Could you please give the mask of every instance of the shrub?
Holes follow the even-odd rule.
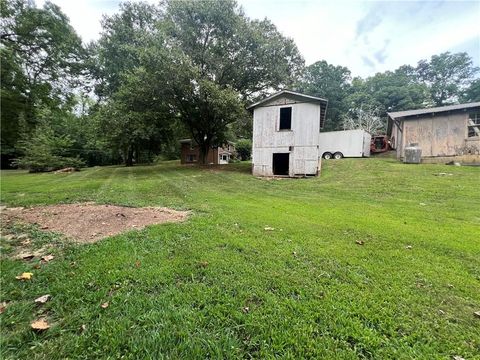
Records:
[[[52,171],[68,167],[78,168],[84,166],[84,162],[80,158],[67,156],[73,144],[72,140],[66,135],[56,135],[54,131],[47,121],[43,120],[38,125],[31,136],[25,136],[21,143],[21,148],[25,156],[14,160],[13,165],[29,170],[31,172],[39,172]]]
[[[252,141],[249,139],[241,139],[236,142],[235,146],[238,156],[242,161],[249,160],[251,156],[252,146]]]

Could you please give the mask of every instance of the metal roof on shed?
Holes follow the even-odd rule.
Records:
[[[292,95],[305,98],[311,101],[316,101],[326,103],[328,103],[328,100],[321,98],[308,95],[289,90],[283,90],[279,92],[265,98],[247,107],[247,109],[252,109],[279,96],[286,94]]]
[[[388,113],[388,116],[392,119],[402,118],[405,117],[421,115],[438,113],[450,111],[467,109],[471,108],[480,107],[480,102],[475,102],[473,103],[468,103],[462,104],[437,107],[422,109],[411,110],[395,112]]]

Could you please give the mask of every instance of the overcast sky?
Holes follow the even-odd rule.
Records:
[[[447,51],[457,52],[466,50],[473,59],[476,65],[480,65],[480,0],[470,1],[380,1],[276,0],[238,0],[248,17],[262,19],[268,17],[285,36],[293,38],[308,65],[320,60],[325,60],[331,64],[346,66],[352,71],[352,75],[365,77],[386,70],[393,70],[404,64],[415,65],[420,59],[428,59],[432,55]],[[111,14],[118,11],[119,0],[52,0],[69,16],[71,23],[85,42],[97,39],[101,30],[100,21],[102,14]],[[42,5],[44,1],[37,1],[37,5]]]

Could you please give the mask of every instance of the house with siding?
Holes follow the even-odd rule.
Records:
[[[403,159],[406,147],[414,142],[422,149],[422,162],[442,162],[452,160],[464,162],[480,162],[480,102],[462,104],[388,113],[389,123],[389,133],[393,147],[396,151],[398,159]]]
[[[206,164],[221,165],[228,164],[233,156],[235,155],[235,147],[234,143],[228,141],[225,145],[211,148],[209,151],[206,158]],[[200,149],[198,145],[191,139],[180,139],[181,149],[181,164],[195,164],[200,162]]]
[[[248,109],[253,112],[252,170],[254,176],[313,176],[318,175],[320,167],[319,140],[320,129],[324,126],[328,100],[287,90],[283,90],[249,106]]]

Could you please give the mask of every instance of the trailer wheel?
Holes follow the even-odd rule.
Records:
[[[332,159],[332,154],[330,152],[326,152],[323,154],[323,158],[326,159]]]
[[[343,158],[343,154],[340,152],[336,152],[335,154],[334,152],[333,158],[337,160]]]

